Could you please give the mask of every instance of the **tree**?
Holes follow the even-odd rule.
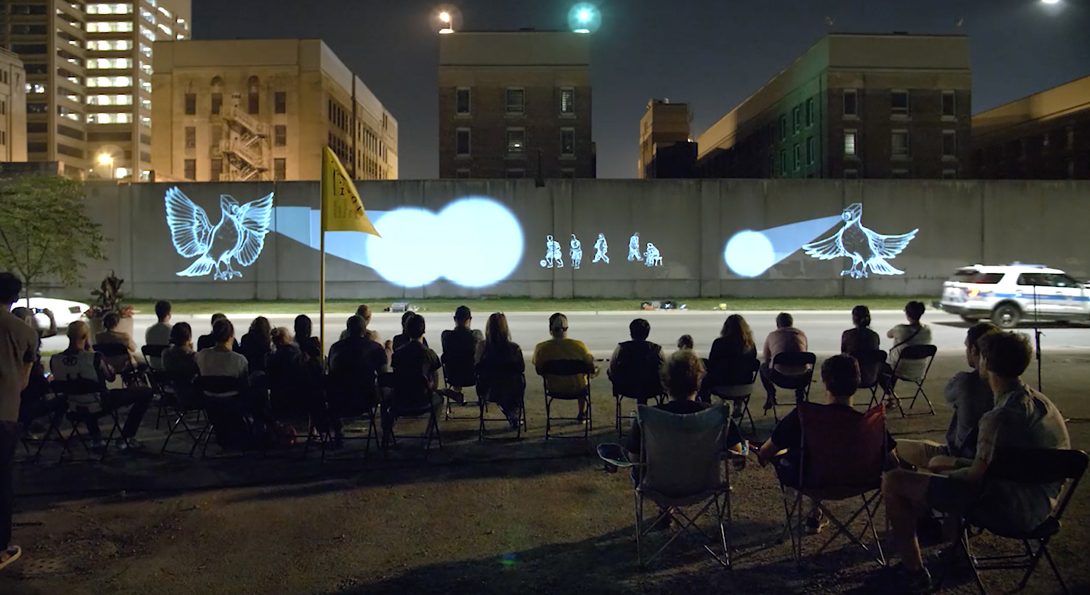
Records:
[[[66,285],[79,284],[87,260],[105,260],[103,247],[105,240],[99,225],[86,216],[83,203],[84,188],[81,182],[64,177],[39,174],[20,176],[0,181],[0,268],[15,272],[23,279],[29,301],[31,284],[44,277],[57,280]]]

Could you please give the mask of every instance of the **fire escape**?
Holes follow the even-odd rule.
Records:
[[[268,126],[237,106],[223,106],[222,117],[225,127],[224,136],[221,140],[220,152],[230,166],[222,179],[233,181],[260,181],[264,173],[270,169],[268,162],[271,148],[267,146],[269,142]]]

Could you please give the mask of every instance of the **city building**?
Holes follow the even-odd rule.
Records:
[[[960,35],[914,35],[898,34],[829,34],[697,138],[700,177],[768,178],[899,178],[956,179],[968,176],[971,126],[971,76],[968,38]]]
[[[669,99],[649,101],[647,110],[640,122],[640,158],[638,164],[638,179],[663,178],[689,178],[694,176],[693,167],[696,161],[697,149],[696,143],[691,141],[690,130],[691,115],[688,104],[680,103],[670,103]]]
[[[22,61],[12,52],[0,48],[0,162],[27,162],[26,115],[26,75]]]
[[[986,179],[1090,179],[1090,75],[975,115],[972,119],[972,136],[973,160],[976,177]]]
[[[522,30],[498,32],[450,32],[439,37],[439,173],[441,178],[593,178],[596,174],[595,147],[592,138],[592,92],[590,74],[590,35],[579,33]]]
[[[328,145],[339,157],[354,179],[398,179],[398,123],[363,82],[350,71],[322,40],[282,40],[157,41],[154,46],[152,85],[152,165],[155,179],[210,181],[281,180],[320,180],[322,149]]]
[[[191,0],[137,0],[136,2],[86,3],[86,81],[87,155],[91,177],[145,180],[151,167],[151,123],[153,50],[155,41],[188,39],[190,35]]]
[[[0,46],[19,56],[25,71],[26,159],[35,162],[58,162],[58,170],[69,176],[81,178],[86,175],[89,162],[86,140],[87,130],[84,81],[86,52],[85,14],[83,3],[63,0],[36,0],[16,3],[4,1],[0,6]]]

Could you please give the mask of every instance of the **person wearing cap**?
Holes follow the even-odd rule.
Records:
[[[549,361],[564,360],[580,360],[586,362],[589,366],[593,366],[594,358],[583,342],[567,338],[568,320],[563,313],[554,313],[549,320],[550,339],[536,345],[532,361],[539,374],[543,366]],[[584,375],[565,377],[542,375],[550,391],[570,394],[581,393],[586,389],[587,381]],[[579,410],[578,421],[585,421],[586,400],[582,396],[578,401]],[[597,376],[599,371],[595,366],[591,377]]]

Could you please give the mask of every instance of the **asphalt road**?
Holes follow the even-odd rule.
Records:
[[[608,357],[617,343],[628,338],[628,324],[635,317],[648,318],[652,328],[650,339],[670,349],[682,334],[693,335],[698,353],[707,353],[728,312],[658,311],[654,312],[577,312],[569,314],[569,337],[584,341],[597,357]],[[795,313],[795,324],[807,334],[811,351],[820,354],[838,353],[841,332],[850,326],[850,312],[809,312]],[[547,324],[549,313],[518,312],[507,315],[513,339],[520,344],[528,356],[536,342],[548,339]],[[1052,325],[1042,328],[1042,351],[1090,350],[1090,327]],[[923,320],[931,326],[935,344],[943,351],[961,351],[967,324],[955,317],[940,312],[928,311]],[[421,312],[428,322],[426,336],[436,349],[440,332],[453,326],[452,312]],[[774,329],[776,312],[742,312],[750,324],[759,347],[767,333]],[[371,325],[384,340],[400,333],[400,314],[375,313]],[[905,320],[901,312],[875,312],[872,326],[883,338],[888,329]],[[176,316],[172,322],[188,321],[193,327],[195,335],[210,333],[209,316]],[[344,327],[346,315],[327,315],[326,327],[327,337],[336,338]],[[145,329],[154,321],[154,317],[141,315],[134,320],[135,341],[142,345]],[[232,316],[238,338],[244,335],[252,316]],[[58,351],[65,349],[66,341],[62,336],[45,340],[44,351]],[[273,325],[291,328],[294,316],[274,316],[269,318]],[[483,329],[488,315],[478,311],[473,327]],[[1032,327],[1022,327],[1023,332],[1032,333]],[[317,314],[310,314],[317,328]],[[883,339],[883,348],[889,348],[888,340]]]

